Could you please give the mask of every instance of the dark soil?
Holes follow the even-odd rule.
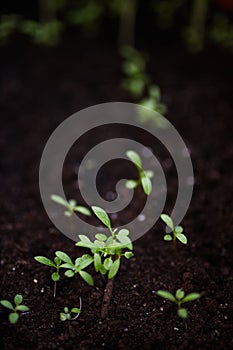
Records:
[[[162,47],[152,55],[149,69],[154,80],[161,86],[163,98],[169,109],[168,117],[182,135],[191,152],[195,173],[195,191],[189,210],[182,223],[189,240],[187,247],[179,245],[175,255],[172,245],[163,241],[163,225],[158,223],[156,227],[135,243],[135,257],[122,262],[119,274],[115,278],[113,292],[108,314],[105,319],[101,319],[100,313],[105,283],[90,267],[89,271],[94,275],[95,287],[90,287],[78,278],[72,279],[63,278],[57,287],[57,297],[53,299],[53,284],[50,278],[50,269],[33,261],[36,255],[53,256],[55,250],[64,250],[74,258],[83,252],[74,243],[57,231],[47,217],[40,199],[38,184],[38,167],[43,148],[52,131],[68,116],[84,107],[103,102],[127,100],[119,86],[121,76],[119,59],[115,51],[101,47],[49,50],[18,44],[0,49],[1,78],[0,83],[1,136],[0,181],[0,220],[1,248],[0,267],[1,299],[12,298],[17,293],[21,293],[30,309],[30,314],[22,315],[17,325],[9,325],[7,318],[7,312],[1,308],[0,319],[0,343],[2,349],[167,349],[209,349],[232,349],[232,191],[232,137],[233,101],[232,96],[233,76],[232,55],[216,48],[209,48],[199,55],[190,55],[178,46],[166,48]],[[178,288],[183,288],[185,292],[199,291],[204,294],[200,300],[187,304],[190,317],[185,321],[178,318],[175,306],[157,296],[155,290],[166,289],[173,292]],[[167,167],[169,156],[161,148],[156,149],[166,172],[169,189],[167,208],[171,208],[175,197],[177,180],[175,169]],[[105,194],[129,165],[125,166],[119,173],[112,167],[106,169],[99,181],[100,192]],[[79,307],[79,296],[83,297],[83,309],[79,318],[72,322],[61,322],[58,317],[64,306]],[[75,161],[68,157],[64,177],[67,193],[75,193]],[[137,205],[144,197],[138,190],[134,202],[127,212],[122,213],[121,221],[115,218],[115,225],[124,222],[138,210]],[[138,133],[137,137],[153,148],[153,142],[148,135]],[[84,138],[82,147],[77,155],[80,160],[89,144],[88,138]],[[92,142],[99,142],[100,131]]]

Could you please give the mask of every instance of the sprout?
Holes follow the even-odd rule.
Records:
[[[4,307],[10,310],[12,310],[11,311],[8,317],[10,323],[13,324],[17,323],[19,319],[19,312],[24,312],[29,311],[29,308],[21,303],[24,301],[22,295],[18,294],[16,294],[14,298],[14,301],[15,307],[10,301],[6,300],[0,300],[0,304]]]
[[[64,211],[64,215],[68,217],[71,217],[75,211],[86,216],[90,216],[91,214],[90,210],[83,206],[77,205],[77,204],[76,200],[72,199],[71,199],[68,201],[67,201],[60,196],[55,194],[53,194],[52,196],[51,194],[51,199],[56,203],[61,205],[65,207],[67,209]]]
[[[187,238],[183,232],[183,227],[181,226],[174,226],[173,219],[172,221],[171,217],[166,214],[161,214],[161,218],[167,225],[172,231],[172,234],[168,234],[164,235],[164,240],[167,241],[173,241],[174,245],[176,245],[176,240],[178,239],[181,243],[186,244],[187,244]]]

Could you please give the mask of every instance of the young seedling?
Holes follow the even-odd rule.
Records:
[[[29,308],[21,303],[24,301],[22,295],[18,294],[14,296],[14,301],[15,307],[10,301],[6,300],[2,300],[0,301],[1,305],[8,309],[12,311],[9,315],[8,318],[10,323],[13,324],[17,323],[19,318],[19,313],[29,311]]]
[[[172,234],[168,234],[164,235],[164,240],[167,241],[173,241],[174,246],[176,246],[176,240],[178,239],[181,243],[186,244],[187,244],[187,237],[182,233],[183,231],[183,227],[181,226],[174,226],[174,225],[173,221],[169,215],[165,214],[161,214],[161,218],[167,225],[172,231]]]
[[[192,293],[185,295],[184,291],[180,289],[179,288],[176,292],[176,294],[174,295],[167,291],[162,290],[158,290],[156,294],[164,298],[173,302],[177,305],[178,309],[177,312],[180,317],[185,319],[186,318],[188,317],[188,311],[184,308],[181,305],[187,302],[196,300],[200,298],[202,296],[198,293]]]
[[[64,307],[64,312],[61,312],[60,315],[60,320],[63,321],[67,321],[65,320],[72,321],[78,318],[81,312],[82,306],[82,301],[81,297],[79,297],[80,303],[80,307],[78,308],[75,307],[70,310],[69,309],[68,307]],[[72,317],[72,314],[74,314],[76,315]]]
[[[67,209],[64,211],[64,215],[68,217],[70,217],[76,212],[80,213],[86,216],[90,216],[91,214],[90,210],[83,206],[77,205],[77,204],[76,200],[72,199],[71,199],[68,201],[67,201],[60,196],[58,195],[53,194],[52,196],[51,194],[51,199],[56,203],[61,205],[65,207]]]
[[[151,193],[152,189],[152,184],[150,179],[154,176],[154,175],[153,171],[149,170],[143,170],[142,165],[142,161],[139,155],[134,151],[130,150],[126,152],[127,157],[131,160],[136,167],[137,168],[139,177],[138,180],[133,180],[131,179],[126,181],[126,185],[125,183],[126,188],[131,189],[141,186],[145,194],[148,195]]]

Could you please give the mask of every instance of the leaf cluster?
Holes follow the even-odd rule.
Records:
[[[10,323],[13,324],[17,323],[19,318],[19,313],[29,311],[29,308],[25,305],[22,304],[23,300],[23,299],[22,295],[18,294],[16,294],[14,298],[14,301],[15,307],[10,301],[6,300],[0,300],[0,304],[11,311],[11,312],[8,317]]]

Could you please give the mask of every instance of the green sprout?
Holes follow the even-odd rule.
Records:
[[[10,301],[6,300],[0,300],[0,304],[6,308],[11,310],[12,311],[9,315],[8,318],[10,323],[13,324],[17,323],[19,318],[19,312],[24,312],[29,311],[29,308],[27,306],[23,305],[22,306],[23,299],[22,295],[18,294],[14,296],[14,301],[15,307]]]
[[[200,298],[202,296],[198,293],[192,293],[185,295],[184,291],[182,289],[178,289],[176,292],[175,296],[169,292],[168,291],[160,290],[157,291],[157,295],[158,295],[177,304],[178,309],[177,312],[180,317],[185,319],[186,318],[188,317],[188,312],[184,307],[183,309],[182,304],[191,301],[193,301]]]
[[[164,235],[164,240],[167,241],[173,241],[175,247],[176,245],[176,240],[178,239],[181,243],[186,244],[187,244],[187,237],[182,233],[183,231],[183,227],[181,226],[174,226],[174,225],[173,221],[169,215],[165,214],[161,214],[161,218],[167,225],[172,231],[172,234],[168,234]]]
[[[136,187],[141,185],[145,194],[148,195],[151,193],[152,189],[152,184],[150,179],[154,176],[154,175],[153,171],[149,170],[143,170],[142,165],[142,161],[140,157],[135,151],[130,150],[126,152],[127,157],[131,160],[136,167],[138,171],[139,176],[138,180],[133,180],[131,179],[126,181],[126,185],[125,183],[126,188],[131,189],[136,188]]]
[[[118,230],[112,228],[109,216],[103,209],[92,205],[92,210],[99,220],[108,228],[110,232],[110,237],[102,233],[97,233],[95,236],[95,241],[91,242],[87,236],[83,235],[79,235],[80,241],[76,243],[76,245],[82,247],[90,249],[93,256],[94,265],[96,272],[100,272],[103,276],[104,275],[108,274],[108,279],[113,278],[117,273],[119,269],[121,257],[123,256],[129,260],[133,255],[132,251],[133,247],[132,243],[129,237],[129,230],[125,229]]]
[[[75,307],[70,310],[69,309],[68,307],[64,307],[64,312],[60,312],[60,320],[63,321],[67,321],[65,320],[72,321],[78,318],[81,312],[82,304],[82,300],[80,296],[79,298],[80,302],[80,306],[79,308]],[[70,314],[75,314],[75,316],[71,317],[73,316]]]
[[[82,214],[86,216],[90,216],[91,214],[90,210],[83,206],[77,205],[77,204],[76,200],[72,199],[71,199],[68,201],[67,201],[60,196],[55,194],[53,194],[52,196],[51,194],[51,199],[56,203],[61,205],[65,207],[67,209],[64,211],[64,215],[70,217],[72,216],[74,212],[77,212]]]
[[[74,264],[72,261],[70,257],[65,253],[61,251],[56,251],[55,254],[56,256],[53,261],[47,258],[42,256],[37,256],[33,258],[38,262],[47,266],[52,267],[56,269],[56,271],[52,273],[51,277],[54,282],[54,298],[56,295],[56,285],[57,283],[60,279],[60,268],[64,268],[68,270],[66,271],[65,272],[65,276],[71,278],[69,277],[73,277],[77,272],[89,285],[93,285],[94,283],[92,278],[87,272],[83,271],[83,269],[90,265],[93,261],[93,258],[87,254],[83,255],[83,256],[76,259]]]

